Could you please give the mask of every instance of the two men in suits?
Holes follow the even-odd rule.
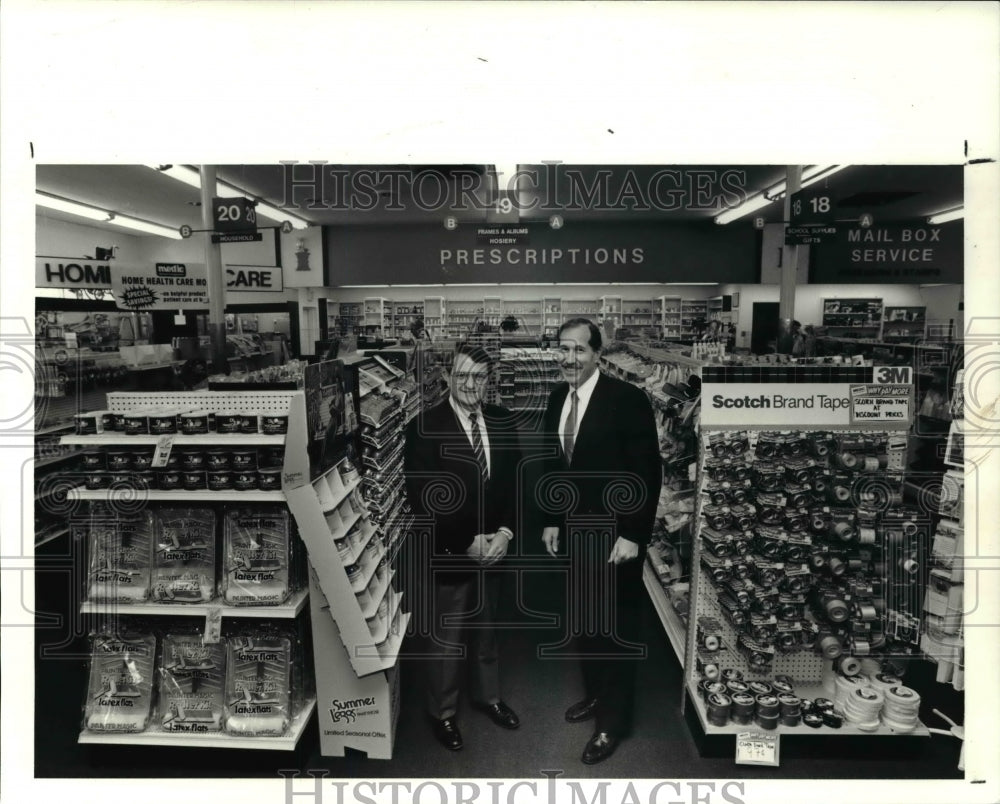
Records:
[[[565,321],[558,334],[563,383],[550,394],[543,422],[550,459],[538,487],[544,547],[554,557],[566,543],[571,567],[567,616],[573,629],[584,682],[584,698],[567,709],[565,719],[572,723],[595,719],[595,729],[582,754],[583,763],[593,764],[608,758],[631,727],[637,659],[645,657],[645,646],[639,643],[640,606],[643,598],[642,571],[645,549],[651,536],[662,479],[662,467],[652,406],[640,388],[598,372],[602,340],[599,328],[585,318]],[[574,502],[572,510],[561,510],[545,494]]]
[[[472,702],[502,728],[517,729],[519,716],[501,699],[497,645],[493,626],[500,578],[492,569],[505,555],[517,529],[517,469],[520,462],[519,438],[512,414],[504,408],[483,403],[491,368],[491,356],[480,347],[464,344],[456,352],[449,379],[450,396],[446,401],[418,415],[406,430],[404,468],[408,499],[417,520],[431,526],[431,566],[422,569],[428,592],[424,596],[424,629],[427,633],[426,703],[436,739],[449,750],[459,750],[464,743],[456,720],[463,666],[470,665]],[[467,638],[472,643],[467,661],[461,644]]]

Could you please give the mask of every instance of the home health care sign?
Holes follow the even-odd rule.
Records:
[[[112,270],[111,275],[113,293],[118,308],[134,311],[194,309],[209,307],[207,276],[204,264],[157,263],[151,266],[139,266]]]

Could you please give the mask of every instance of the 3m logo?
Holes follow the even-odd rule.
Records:
[[[890,367],[875,367],[873,373],[875,383],[880,384],[912,384],[912,367],[908,366],[894,366]]]

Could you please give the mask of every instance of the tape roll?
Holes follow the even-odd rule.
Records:
[[[856,676],[862,671],[861,663],[856,657],[848,655],[842,655],[834,662],[834,667],[837,671],[846,676]]]
[[[719,669],[717,665],[713,663],[709,663],[702,666],[702,672],[706,679],[713,681],[719,680]]]
[[[878,459],[874,457],[865,457],[863,461],[863,469],[866,471],[876,471],[880,468],[880,464]]]
[[[722,670],[722,679],[726,682],[738,680],[742,681],[743,677],[742,671],[734,668],[726,668]]]
[[[749,722],[753,717],[756,711],[756,702],[755,698],[747,693],[736,693],[731,697],[732,703],[731,715],[734,720],[740,719],[740,722]]]
[[[825,602],[824,609],[827,616],[832,622],[843,622],[849,618],[850,610],[846,602],[838,598],[834,598]]]
[[[816,710],[821,711],[832,711],[834,706],[833,701],[824,697],[820,697],[813,700],[813,704]]]
[[[778,696],[780,710],[782,715],[799,715],[801,712],[801,699],[792,694],[783,693]]]
[[[708,634],[703,637],[702,644],[705,649],[709,651],[717,651],[720,646],[720,641],[718,635],[712,634]]]
[[[780,713],[780,705],[777,697],[770,695],[758,695],[756,698],[756,709],[758,716],[777,717]]]
[[[787,682],[781,679],[775,678],[771,683],[772,688],[776,694],[785,694],[789,695],[794,694],[793,686]]]
[[[857,466],[859,461],[858,456],[850,452],[842,452],[837,454],[836,459],[839,464],[845,468],[849,469],[853,469]]]
[[[843,560],[836,556],[830,556],[828,563],[828,568],[830,573],[835,577],[840,577],[844,575],[847,569],[847,564]]]
[[[853,541],[855,537],[855,530],[848,522],[838,522],[833,524],[832,531],[833,535],[845,542]]]
[[[779,721],[782,726],[791,727],[795,727],[800,725],[802,721],[802,717],[800,713],[795,713],[793,714],[784,714],[780,715]]]
[[[833,728],[838,729],[842,727],[843,723],[843,718],[832,712],[824,712],[822,719],[824,725]]]
[[[910,575],[916,575],[919,571],[919,564],[914,558],[907,558],[901,562],[901,567],[903,571]]]
[[[812,728],[819,728],[824,725],[824,721],[822,715],[814,712],[810,712],[803,715],[802,719],[804,724]]]
[[[749,689],[747,684],[741,680],[737,679],[734,679],[725,683],[726,691],[731,695],[739,693],[748,693]]]
[[[764,730],[774,730],[777,728],[779,721],[779,715],[770,716],[766,716],[759,714],[757,714],[755,719],[757,724]]]
[[[867,658],[863,658],[861,661],[862,667],[861,672],[868,678],[873,687],[872,678],[882,671],[880,663],[877,659]]]
[[[878,619],[878,612],[875,606],[871,604],[857,604],[856,611],[857,618],[864,622],[870,622]]]
[[[749,692],[755,696],[768,696],[773,695],[773,687],[770,683],[762,681],[748,681]]]
[[[820,638],[816,643],[816,648],[826,659],[834,659],[840,656],[843,651],[843,647],[840,641],[833,635],[827,634]]]
[[[860,527],[858,530],[857,539],[860,544],[870,545],[875,543],[877,538],[877,533],[874,528],[866,527]]]
[[[901,710],[907,711],[911,710],[915,712],[919,707],[921,697],[915,690],[904,686],[898,685],[890,688],[884,692],[886,705],[890,705]]]
[[[708,719],[713,725],[724,726],[729,720],[732,702],[728,695],[720,693],[713,693],[706,699]]]

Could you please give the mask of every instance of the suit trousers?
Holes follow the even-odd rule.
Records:
[[[640,643],[641,598],[644,590],[641,577],[644,555],[641,549],[639,557],[617,566],[609,564],[590,565],[582,569],[593,582],[597,574],[604,575],[597,584],[603,592],[601,598],[587,603],[595,609],[589,620],[590,627],[579,628],[575,641],[584,683],[585,699],[597,698],[596,730],[609,732],[619,736],[628,735],[632,724],[637,663],[646,657],[646,646]]]
[[[492,569],[475,572],[468,580],[434,583],[429,600],[432,606],[430,636],[426,651],[433,656],[425,660],[425,673],[428,714],[435,719],[451,718],[457,714],[463,667],[469,672],[470,697],[477,703],[490,704],[500,701],[498,651],[494,623],[499,592],[500,574]]]

